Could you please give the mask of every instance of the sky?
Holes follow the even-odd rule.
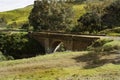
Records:
[[[22,8],[26,6],[34,3],[34,0],[0,0],[0,12],[7,11],[19,8]]]

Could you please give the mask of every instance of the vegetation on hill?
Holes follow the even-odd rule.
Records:
[[[3,26],[3,27],[7,27],[8,26],[9,27],[13,27],[14,28],[19,27],[19,28],[24,24],[27,22],[28,22],[28,18],[29,14],[30,13],[33,6],[32,5],[28,6],[24,8],[13,10],[12,11],[0,12],[0,20],[1,18],[4,19],[5,23],[6,21],[7,26]]]
[[[73,28],[70,29],[70,30],[72,29],[72,32],[76,32],[85,33],[85,32],[92,33],[99,33],[99,31],[107,29],[114,28],[117,26],[119,27],[119,15],[115,15],[118,14],[119,14],[119,0],[94,0],[90,1],[86,0],[86,2],[82,0],[80,1],[85,3],[79,3],[78,4],[79,0],[75,0],[75,2],[69,3],[68,3],[69,5],[72,4],[72,6],[74,14],[73,23],[72,22]],[[29,13],[30,15],[31,10],[33,7],[32,5],[21,9],[18,9],[10,11],[4,12],[0,12],[0,24],[3,25],[8,27],[21,28],[28,29],[27,27],[29,26],[28,19]],[[68,15],[70,13],[66,12],[68,13],[64,13]],[[55,29],[55,26],[52,25],[54,29]],[[1,20],[4,22],[1,24]],[[57,6],[56,9],[57,10],[58,10]],[[112,9],[113,8],[115,9]],[[112,11],[113,10],[115,11]],[[114,16],[111,16],[112,15]],[[8,25],[5,25],[6,24]]]
[[[83,4],[75,4],[70,2],[72,1],[51,1],[53,0],[47,1],[42,0],[40,1],[36,1],[34,5],[34,7],[31,12],[29,18],[29,20],[30,24],[34,27],[34,31],[35,30],[51,31],[50,30],[54,31],[52,30],[57,31],[71,31],[73,27],[77,24],[77,21],[78,17],[82,16],[85,13],[84,8],[85,5]]]
[[[26,25],[28,27],[29,26],[28,23],[28,17],[33,7],[32,5],[30,6],[28,6],[24,8],[13,10],[12,11],[0,12],[0,20],[4,19],[2,20],[4,21],[0,22],[2,28],[6,27],[5,28],[7,27],[8,28],[22,28],[20,27],[25,28],[26,28]],[[85,12],[84,6],[86,5],[82,4],[73,4],[73,10],[75,15],[74,16],[74,21],[75,25],[77,25],[77,21],[79,17],[83,15]],[[5,25],[2,25],[3,24]]]
[[[66,27],[64,26],[67,26],[67,29],[73,32],[77,32],[84,33],[86,32],[91,33],[98,33],[103,30],[113,28],[117,26],[119,26],[119,15],[116,15],[119,13],[119,6],[116,5],[119,5],[119,0],[91,0],[93,1],[86,0],[85,3],[78,3],[80,4],[74,3],[79,1],[71,2],[70,0],[70,4],[68,1],[68,5],[73,7],[65,9],[65,6],[62,6],[58,5],[58,3],[62,5],[60,2],[50,3],[51,4],[43,3],[46,4],[44,7],[48,5],[50,7],[48,8],[44,8],[43,13],[45,9],[45,11],[48,11],[43,15],[47,17],[46,18],[42,17],[44,18],[40,17],[40,16],[44,16],[39,14],[35,15],[37,10],[37,14],[38,13],[42,10],[39,10],[41,8],[37,8],[37,1],[33,9],[29,18],[30,23],[32,26],[39,27],[41,29],[45,30],[49,30],[60,31],[62,28],[65,29],[61,31],[63,31],[65,31]],[[59,13],[54,13],[52,16],[52,12],[53,13],[55,9]],[[66,2],[61,2],[65,5],[67,5]],[[53,5],[56,5],[56,8],[53,8],[52,9]],[[74,11],[74,14],[73,12],[71,16],[71,11]],[[66,13],[62,12],[63,10],[64,9]],[[56,16],[56,18],[55,20],[53,17]],[[38,3],[41,2],[43,1],[38,1]],[[53,25],[54,21],[56,21],[55,24],[54,23]],[[59,16],[58,18],[57,16],[58,14]],[[72,28],[70,27],[72,24]],[[35,25],[32,24],[35,23]],[[73,18],[71,17],[74,16]],[[53,22],[52,24],[50,23]],[[61,9],[61,13],[60,11]],[[116,13],[117,11],[118,13]],[[114,10],[116,11],[113,11]]]
[[[118,0],[91,0],[93,1],[88,1],[85,8],[86,10],[86,14],[85,14],[81,17],[80,17],[78,21],[79,25],[75,28],[77,28],[76,31],[78,30],[78,31],[82,32],[89,31],[87,32],[92,33],[96,32],[96,33],[102,30],[109,29],[119,26],[120,26],[119,23],[120,19],[119,16],[120,18],[119,13],[119,7],[120,9],[119,5],[120,1]]]

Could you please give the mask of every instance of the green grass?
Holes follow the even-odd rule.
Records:
[[[36,61],[43,60],[56,59],[61,58],[66,56],[70,56],[75,55],[73,56],[78,55],[81,53],[82,54],[81,52],[63,52],[61,53],[50,54],[42,55],[35,57],[27,59],[15,60],[16,61],[13,60],[9,61],[5,62],[7,61],[0,62],[0,67],[9,66],[7,65],[12,66],[18,64],[29,63],[38,62]],[[85,53],[84,51],[83,53]]]
[[[8,25],[13,25],[16,21],[16,24],[17,26],[22,24],[28,21],[28,17],[31,10],[33,6],[27,6],[27,7],[14,10],[10,11],[2,12],[0,12],[0,18],[4,18],[7,22]],[[14,27],[16,27],[15,25]]]
[[[43,70],[39,70],[27,73],[28,72],[22,73],[21,73],[13,75],[7,76],[9,77],[2,78],[2,80],[13,80],[17,79],[22,80],[65,80],[70,79],[74,80],[83,79],[88,79],[86,78],[90,79],[94,80],[94,79],[95,78],[95,80],[103,80],[103,79],[106,80],[104,79],[109,80],[117,80],[119,79],[118,75],[119,75],[118,72],[119,69],[120,71],[120,66],[118,65],[109,64],[98,68],[92,69],[87,69],[89,70],[83,69],[78,68],[80,67],[76,67],[62,68],[55,68]],[[107,76],[103,74],[107,74],[108,72],[110,76]],[[115,76],[113,77],[111,77],[111,75],[113,75]],[[111,71],[113,71],[113,73],[111,74]],[[106,76],[106,78],[102,77],[105,76]],[[114,74],[118,74],[117,75],[116,75]],[[95,77],[93,78],[91,77]]]
[[[87,51],[85,52],[62,52],[53,54],[49,54],[42,56],[40,56],[32,58],[19,60],[7,61],[0,62],[0,80],[34,80],[79,80],[77,79],[83,80],[87,80],[85,79],[92,80],[118,80],[120,75],[120,66],[119,64],[115,64],[109,63],[102,65],[104,66],[99,66],[94,68],[90,68],[88,69],[84,68],[84,65],[86,65],[86,62],[82,62],[81,60],[77,62],[75,58],[84,56],[89,53]]]

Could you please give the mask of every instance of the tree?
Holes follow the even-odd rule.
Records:
[[[105,10],[106,12],[102,18],[103,19],[103,23],[105,26],[109,26],[114,27],[120,26],[120,0],[114,0],[110,5],[105,8]]]
[[[96,32],[100,31],[106,28],[107,27],[103,25],[103,17],[106,13],[105,9],[107,9],[105,8],[111,4],[113,0],[102,0],[104,1],[98,0],[92,0],[85,3],[88,5],[85,7],[86,11],[86,14],[85,14],[81,17],[78,19],[78,23],[81,24],[82,24],[83,28],[81,28],[82,30],[80,31],[89,31],[91,33],[95,31]],[[81,26],[80,24],[79,26]]]
[[[73,14],[74,16],[72,9],[72,7],[69,3],[69,5],[62,0],[59,1],[55,0],[43,0],[39,1],[35,1],[34,8],[33,8],[29,17],[29,21],[32,26],[33,26],[35,30],[44,30],[51,31],[49,30],[56,31],[62,31],[71,29],[71,28],[73,25],[73,16],[74,18]]]
[[[34,6],[34,7],[31,12],[29,17],[29,21],[32,26],[33,26],[35,30],[40,30],[42,29],[40,28],[45,29],[46,26],[45,25],[47,20],[48,10],[49,12],[48,6],[48,2],[46,1],[35,1]],[[44,25],[44,27],[41,26]],[[44,22],[43,20],[44,18]]]

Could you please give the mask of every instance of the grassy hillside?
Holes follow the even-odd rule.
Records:
[[[27,7],[14,10],[10,11],[2,12],[0,12],[0,18],[4,18],[7,22],[7,25],[13,25],[15,27],[20,25],[28,21],[28,17],[31,10],[33,6],[27,6]]]
[[[88,52],[61,52],[63,53],[47,54],[49,55],[40,56],[28,59],[18,60],[12,61],[8,61],[0,62],[0,80],[36,80],[119,80],[120,72],[120,65],[110,62],[110,60],[115,61],[113,60],[119,56],[117,54],[113,54],[105,55],[101,57],[100,57],[100,61],[101,61],[104,63],[98,63],[97,65],[98,60],[96,62],[96,57],[94,55],[93,57],[91,56],[93,55]],[[92,64],[89,63],[94,62],[95,64],[90,65]],[[104,62],[104,60],[108,60],[105,63]],[[95,62],[94,61],[95,59]]]

